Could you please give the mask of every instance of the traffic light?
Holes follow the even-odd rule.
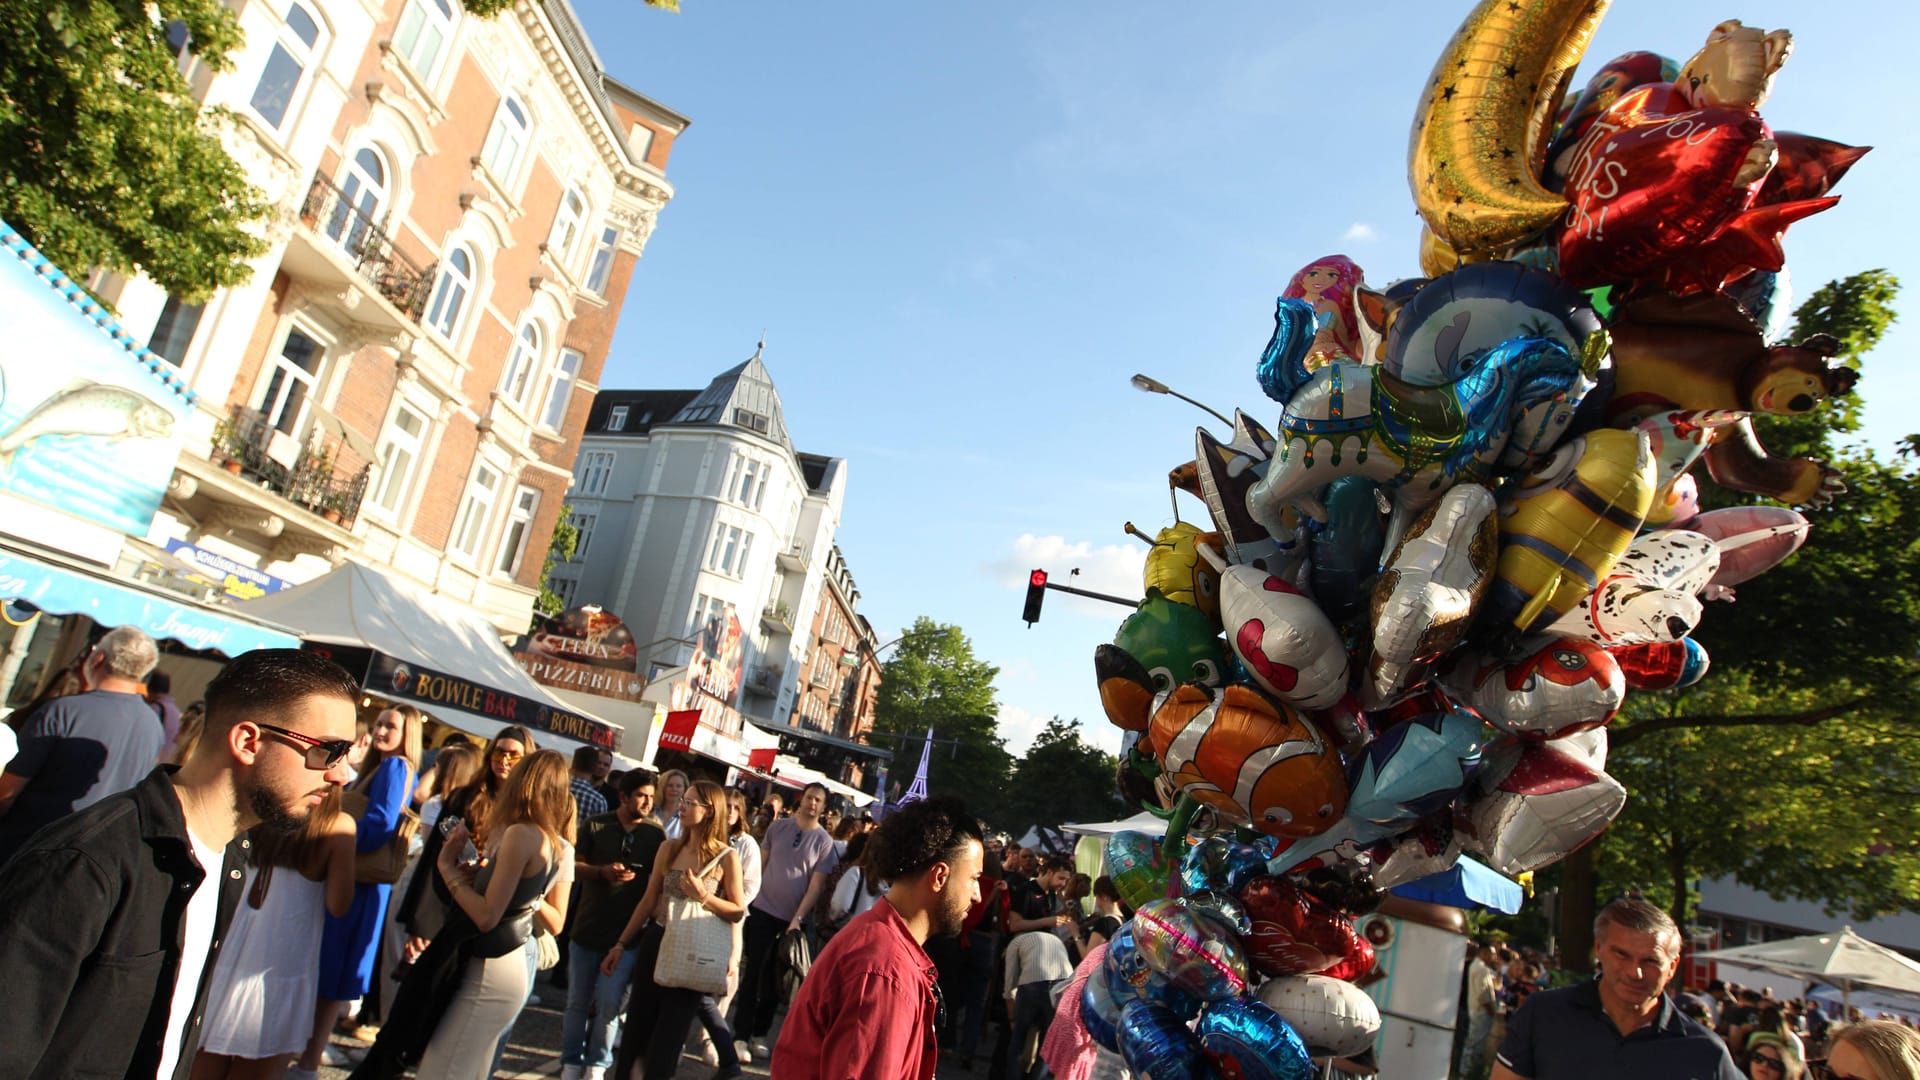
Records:
[[[1046,571],[1036,568],[1030,574],[1023,615],[1024,621],[1030,626],[1040,618],[1042,604],[1045,595],[1048,576]]]

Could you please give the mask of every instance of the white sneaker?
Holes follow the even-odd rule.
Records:
[[[583,1066],[572,1064],[563,1064],[560,1073],[561,1080],[583,1080]]]
[[[736,1039],[735,1043],[736,1055],[742,1063],[754,1061],[754,1054],[748,1042],[744,1040]]]
[[[327,1066],[350,1069],[358,1065],[363,1054],[329,1043],[323,1052],[323,1061]]]

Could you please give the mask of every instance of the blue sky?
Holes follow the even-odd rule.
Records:
[[[1018,753],[1052,714],[1080,720],[1090,739],[1115,750],[1119,740],[1099,708],[1090,658],[1126,611],[1053,593],[1032,630],[1019,621],[1025,572],[1036,565],[1100,591],[1138,595],[1142,545],[1121,532],[1128,519],[1150,532],[1171,522],[1165,470],[1192,457],[1196,409],[1130,388],[1129,376],[1143,371],[1224,412],[1241,405],[1271,423],[1278,411],[1253,382],[1253,364],[1272,329],[1272,300],[1301,265],[1335,251],[1353,256],[1376,286],[1417,273],[1418,224],[1406,186],[1406,141],[1421,83],[1470,3],[1399,0],[1369,5],[1224,1],[1200,6],[1064,0],[1028,5],[687,0],[677,16],[628,0],[575,0],[599,52],[614,76],[694,119],[668,165],[676,190],[633,280],[603,386],[695,387],[749,355],[760,334],[798,446],[850,461],[849,494],[839,540],[863,593],[861,609],[887,639],[920,614],[961,626],[999,675],[1003,735]],[[1795,49],[1763,113],[1773,126],[1877,147],[1840,185],[1841,206],[1792,227],[1786,246],[1800,297],[1834,277],[1885,266],[1909,285],[1901,310],[1920,313],[1920,226],[1908,201],[1920,160],[1912,125],[1920,19],[1908,4],[1617,0],[1578,79],[1607,57],[1647,48],[1684,61],[1722,18],[1795,31]],[[1867,362],[1867,440],[1882,449],[1918,429],[1920,315],[1909,314]],[[1204,508],[1182,495],[1181,516],[1204,523]]]

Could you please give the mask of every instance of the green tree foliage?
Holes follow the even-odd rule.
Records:
[[[920,616],[883,666],[881,684],[875,700],[874,732],[900,738],[874,740],[894,747],[889,779],[904,786],[910,782],[930,728],[934,731],[928,778],[928,793],[956,795],[982,816],[992,820],[1006,793],[1012,760],[996,730],[998,707],[993,683],[999,669],[974,657],[972,644],[960,628]]]
[[[1759,428],[1772,453],[1824,457],[1841,470],[1850,489],[1827,508],[1809,512],[1811,535],[1796,557],[1738,588],[1735,604],[1711,603],[1696,636],[1711,654],[1713,670],[1699,686],[1670,694],[1634,694],[1612,728],[1608,769],[1630,792],[1626,809],[1597,844],[1571,857],[1541,882],[1561,887],[1560,944],[1564,961],[1579,965],[1587,955],[1594,899],[1637,888],[1686,923],[1691,913],[1690,885],[1703,877],[1729,876],[1774,895],[1815,901],[1859,919],[1894,910],[1920,910],[1920,835],[1910,811],[1920,787],[1920,728],[1911,721],[1920,698],[1920,474],[1907,457],[1888,463],[1864,448],[1839,446],[1836,439],[1858,426],[1857,399],[1798,419],[1767,418]],[[1798,309],[1794,340],[1825,332],[1841,340],[1844,359],[1857,368],[1891,322],[1898,280],[1877,269],[1828,284]],[[1709,505],[1730,505],[1733,493],[1707,489]]]
[[[564,608],[564,601],[551,589],[551,572],[557,563],[568,561],[572,558],[577,548],[579,533],[573,522],[573,515],[570,505],[563,504],[550,541],[543,566],[540,592],[535,604],[536,615],[545,616],[558,615]]]
[[[1014,767],[1004,809],[986,814],[993,824],[1017,837],[1036,825],[1054,826],[1074,822],[1109,820],[1124,813],[1124,806],[1113,785],[1117,759],[1083,740],[1079,721],[1064,721],[1056,715]]]
[[[247,261],[265,248],[251,229],[269,208],[222,146],[217,132],[230,118],[196,106],[167,39],[169,23],[186,32],[188,51],[213,70],[224,70],[241,37],[234,14],[221,0],[152,0],[145,4],[91,0],[0,0],[0,23],[7,27],[8,47],[0,56],[0,215],[59,266],[75,276],[97,267],[124,273],[143,271],[170,292],[191,301],[249,277]]]

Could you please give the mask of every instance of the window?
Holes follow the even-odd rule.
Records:
[[[496,565],[497,572],[507,575],[517,574],[521,566],[539,499],[538,490],[524,486],[517,489],[499,551],[500,556]]]
[[[538,324],[529,322],[522,325],[515,338],[502,379],[502,390],[516,404],[524,404],[531,374],[538,363],[541,349],[541,334]]]
[[[518,99],[511,96],[504,99],[481,152],[482,165],[498,180],[504,183],[512,177],[520,156],[528,140],[530,121],[525,108]]]
[[[254,112],[276,130],[283,125],[320,37],[319,23],[304,5],[296,0],[288,6],[282,29],[249,101]]]
[[[616,228],[608,227],[602,229],[594,251],[586,282],[586,288],[596,294],[604,294],[610,275],[621,231]]]
[[[706,564],[707,568],[734,576],[743,576],[745,569],[753,535],[738,528],[721,523],[716,526],[716,531]]]
[[[570,187],[564,194],[554,220],[548,241],[548,251],[558,266],[568,267],[573,265],[576,245],[584,229],[587,206],[585,198],[577,188]]]
[[[581,495],[598,496],[605,493],[616,456],[611,452],[592,451],[581,455]]]
[[[763,493],[766,482],[765,474],[766,465],[753,460],[747,460],[742,469],[739,483],[734,499],[745,506],[753,506],[756,489]]]
[[[179,60],[187,53],[192,42],[191,34],[187,25],[183,20],[174,19],[167,22],[165,28],[165,38],[172,55]]]
[[[183,302],[169,293],[146,348],[178,367],[182,366],[204,310],[204,304],[191,304]]]
[[[454,336],[462,309],[474,282],[474,259],[466,247],[456,247],[441,264],[440,272],[427,312],[427,324],[442,336],[450,339]]]
[[[636,162],[644,162],[649,154],[655,137],[654,130],[643,125],[635,124],[631,130],[629,138],[629,148]]]
[[[617,405],[610,409],[606,430],[616,432],[625,430],[629,409],[627,405]]]
[[[554,431],[559,431],[564,423],[574,382],[578,375],[583,355],[577,350],[563,348],[550,372],[544,407],[540,421],[541,426]]]
[[[326,235],[357,259],[376,249],[382,236],[380,229],[387,197],[387,169],[381,155],[372,148],[363,148],[355,153],[343,175],[338,198],[325,226]]]
[[[688,636],[700,633],[711,621],[724,619],[726,614],[726,604],[722,599],[703,595],[696,595]]]
[[[550,576],[546,584],[549,590],[559,598],[562,610],[571,609],[574,605],[574,597],[578,582],[574,579]]]
[[[454,13],[451,0],[410,0],[395,32],[392,47],[423,80],[431,80],[446,41],[450,35]]]
[[[585,561],[589,550],[597,518],[597,514],[587,513],[577,513],[571,516],[570,521],[577,533],[575,549],[569,561],[577,563]]]
[[[765,435],[769,430],[769,418],[764,414],[744,409],[735,409],[733,420],[734,424]]]
[[[482,463],[477,465],[468,484],[457,518],[452,538],[452,548],[469,559],[477,558],[479,549],[500,483],[500,474],[487,464]]]
[[[402,505],[417,465],[422,460],[427,422],[426,418],[410,406],[401,403],[397,408],[380,452],[380,483],[375,495],[376,506],[390,514],[397,513]]]
[[[297,434],[305,418],[309,398],[315,389],[319,368],[325,352],[317,342],[297,328],[290,328],[278,355],[274,359],[267,383],[257,407],[267,424],[286,434]]]

